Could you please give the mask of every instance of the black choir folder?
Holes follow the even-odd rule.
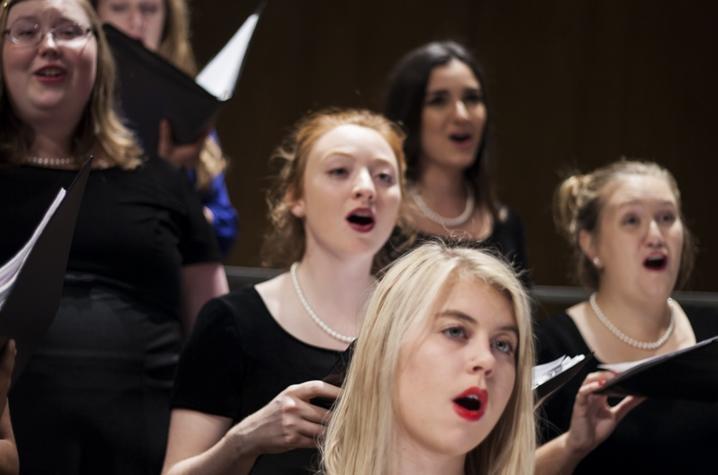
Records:
[[[169,119],[175,143],[180,144],[193,143],[207,131],[219,109],[232,95],[241,70],[244,58],[260,14],[261,7],[249,17],[224,47],[194,79],[157,54],[144,47],[141,42],[130,37],[108,24],[102,25],[117,63],[121,109],[129,127],[136,132],[145,152],[150,156],[156,156],[160,119]]]
[[[603,394],[614,396],[635,395],[658,399],[674,399],[711,402],[718,402],[718,336],[700,342],[693,346],[662,355],[635,362],[611,365],[601,365],[599,367],[620,373],[597,392]]]
[[[14,378],[19,374],[29,358],[32,350],[44,335],[52,322],[58,309],[62,293],[64,279],[76,222],[90,169],[91,160],[87,160],[66,192],[62,188],[58,193],[30,238],[19,252],[0,268],[0,346],[4,346],[8,338],[16,339],[18,352],[16,358]]]
[[[532,386],[536,399],[537,406],[545,402],[548,398],[572,379],[593,359],[592,355],[586,356],[581,354],[573,357],[563,356],[547,363],[535,366],[532,370]]]

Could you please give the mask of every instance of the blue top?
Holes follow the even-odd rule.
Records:
[[[224,173],[220,173],[212,179],[206,190],[200,190],[198,191],[202,205],[208,208],[212,213],[214,218],[211,224],[217,239],[222,256],[226,256],[229,252],[236,238],[238,231],[238,216],[230,201],[224,177]],[[187,171],[188,177],[193,186],[196,184],[196,172],[193,168]]]

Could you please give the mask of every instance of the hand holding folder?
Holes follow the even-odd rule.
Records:
[[[532,370],[532,389],[536,397],[536,406],[540,405],[559,389],[575,377],[594,357],[590,355],[587,357],[583,354],[572,357],[562,356],[550,362],[535,366]]]
[[[158,156],[160,120],[169,119],[174,143],[179,145],[197,143],[210,127],[219,109],[233,94],[251,38],[259,18],[259,10],[249,17],[225,46],[195,79],[189,76],[162,57],[144,47],[141,42],[131,38],[109,24],[103,26],[117,65],[121,108],[129,127],[136,132],[145,151],[150,156]]]
[[[597,393],[614,396],[635,395],[658,399],[672,399],[711,402],[718,402],[718,336],[700,342],[695,345],[669,353],[638,361],[618,364],[605,364],[598,367],[618,373],[616,377],[607,382]]]

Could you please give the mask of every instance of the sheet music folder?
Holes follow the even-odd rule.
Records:
[[[159,139],[159,124],[161,119],[168,119],[172,128],[173,140],[178,144],[193,143],[207,131],[220,108],[233,94],[253,32],[257,23],[262,6],[249,17],[226,45],[198,76],[197,81],[159,55],[143,46],[141,42],[128,36],[108,23],[103,26],[117,65],[117,76],[119,81],[120,107],[129,127],[135,131],[146,153],[152,157],[156,156]]]
[[[157,54],[145,48],[140,41],[131,38],[109,24],[104,24],[103,28],[111,47],[116,62],[120,96],[120,107],[128,126],[135,131],[146,153],[150,156],[156,156],[160,120],[165,118],[169,120],[175,142],[179,144],[194,143],[208,127],[220,107],[222,102],[201,87],[189,76]]]
[[[580,373],[586,365],[594,359],[593,355],[579,355],[573,358],[562,357],[555,361],[534,367],[532,387],[536,400],[536,406],[542,404],[552,396],[557,391]],[[542,367],[548,368],[548,374],[540,375]],[[571,363],[561,365],[561,360],[566,360]]]
[[[636,362],[608,382],[598,393],[616,396],[635,395],[658,399],[673,399],[712,402],[718,401],[718,335],[681,350]],[[614,370],[621,370],[621,365],[603,365],[599,367]]]
[[[32,350],[45,334],[57,312],[62,294],[64,279],[76,222],[91,166],[91,160],[87,160],[74,179],[64,198],[33,247],[23,265],[11,290],[0,311],[0,338],[3,344],[9,337],[16,340],[18,350],[13,378],[17,377],[27,362]]]

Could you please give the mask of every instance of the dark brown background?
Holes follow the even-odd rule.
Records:
[[[550,215],[550,198],[562,172],[572,168],[587,170],[626,155],[654,160],[674,171],[684,195],[684,212],[701,245],[697,268],[689,288],[699,290],[716,290],[714,272],[718,265],[718,230],[714,218],[716,175],[715,115],[718,104],[718,2],[658,2],[650,0],[510,2],[477,0],[407,1],[270,0],[260,21],[234,99],[223,109],[217,124],[224,148],[233,160],[226,180],[241,219],[240,238],[227,263],[238,265],[258,265],[260,240],[266,225],[263,192],[269,170],[267,157],[291,124],[306,111],[332,105],[369,107],[380,110],[387,72],[405,51],[431,40],[451,38],[464,42],[475,52],[485,70],[493,125],[492,138],[498,173],[499,197],[522,215],[527,230],[529,259],[537,284],[568,284],[568,248],[555,234]],[[255,1],[193,0],[194,43],[201,64],[209,60],[255,7]]]

